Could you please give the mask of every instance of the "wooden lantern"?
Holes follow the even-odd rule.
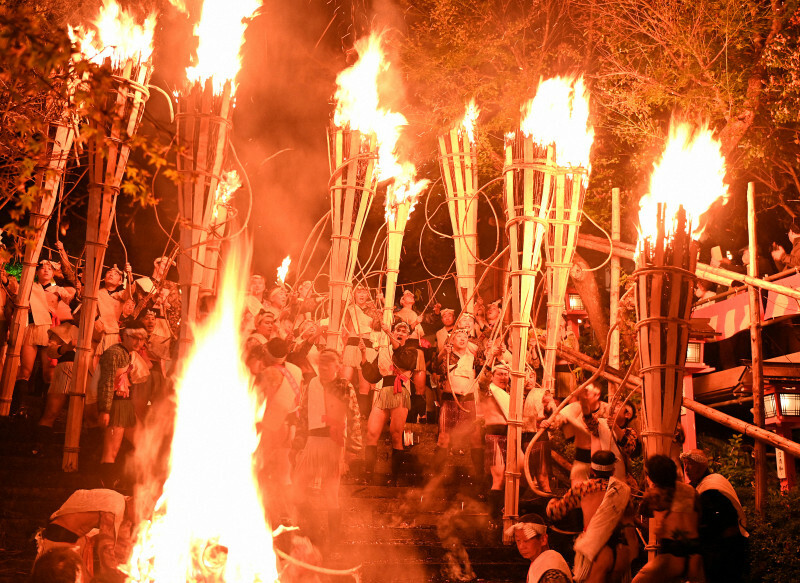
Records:
[[[556,190],[558,173],[555,161],[555,148],[552,144],[545,147],[540,146],[531,138],[519,132],[506,138],[504,173],[505,177],[506,225],[509,241],[512,314],[511,331],[511,343],[512,359],[506,467],[504,520],[507,528],[518,516],[518,497],[520,474],[517,470],[518,465],[517,454],[521,441],[522,411],[527,347],[536,276],[541,269],[541,245],[547,230],[547,220]]]
[[[453,233],[456,261],[457,285],[462,308],[469,312],[473,312],[476,272],[476,261],[478,250],[477,225],[478,197],[478,182],[477,152],[470,134],[462,123],[439,138],[440,163]]]
[[[104,259],[118,195],[130,152],[129,140],[137,132],[149,94],[147,87],[151,72],[151,61],[132,58],[122,62],[114,71],[112,88],[107,95],[106,109],[112,112],[111,121],[102,126],[90,118],[91,137],[88,141],[89,161],[89,202],[87,221],[83,298],[67,422],[63,462],[63,471],[77,471],[80,434],[86,385],[93,354],[92,339]]]
[[[679,208],[671,234],[665,224],[664,205],[658,204],[657,233],[641,241],[636,261],[637,269],[635,273],[637,329],[643,388],[643,428],[642,435],[646,457],[658,454],[669,456],[681,410],[683,381],[685,372],[694,286],[697,251],[683,207]],[[673,217],[666,217],[666,221],[673,221]]]
[[[178,271],[182,293],[179,347],[179,358],[185,357],[191,346],[191,325],[196,319],[198,302],[205,271],[214,269],[207,262],[210,255],[208,248],[209,241],[213,239],[211,225],[228,145],[228,136],[231,128],[232,104],[232,82],[227,80],[220,91],[215,90],[213,78],[207,78],[204,83],[194,82],[178,97],[178,111],[176,115],[178,152],[177,165],[183,179],[179,183],[178,207],[181,219],[180,228],[181,253],[178,258]]]
[[[332,239],[330,262],[330,289],[329,322],[327,336],[327,347],[339,350],[340,334],[346,308],[350,296],[360,240],[377,185],[377,173],[375,168],[378,157],[377,139],[374,133],[367,134],[331,124],[328,133],[328,154],[331,177],[329,183],[331,203]]]
[[[35,186],[38,197],[29,211],[31,238],[26,241],[20,283],[14,302],[14,307],[9,326],[8,350],[4,361],[0,393],[0,417],[9,415],[14,387],[19,367],[21,350],[28,319],[30,296],[42,247],[75,136],[76,121],[73,113],[66,103],[57,103],[47,100],[47,108],[52,118],[47,127],[46,152],[41,157],[35,175]]]

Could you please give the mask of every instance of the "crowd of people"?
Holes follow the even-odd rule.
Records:
[[[491,528],[499,529],[503,513],[505,475],[523,468],[506,468],[511,371],[503,302],[476,300],[473,314],[433,302],[420,311],[418,298],[407,288],[388,322],[380,294],[356,285],[344,309],[340,332],[329,331],[325,297],[316,293],[311,282],[268,288],[264,276],[252,275],[243,305],[242,353],[263,408],[256,464],[271,524],[300,524],[321,546],[340,540],[339,486],[344,475],[370,484],[401,483],[413,479],[414,423],[438,426],[432,472],[443,471],[453,454],[469,460],[469,473],[488,509]],[[685,458],[656,456],[645,461],[647,480],[644,488],[630,476],[631,459],[641,454],[636,405],[615,395],[608,401],[601,400],[601,387],[591,384],[578,390],[576,374],[565,361],[557,364],[554,389],[543,389],[538,331],[532,331],[526,362],[522,452],[541,429],[544,433],[531,448],[530,469],[538,495],[551,496],[554,487],[549,436],[559,433],[575,442],[567,495],[550,500],[543,515],[524,515],[506,535],[515,538],[523,556],[532,560],[528,581],[623,581],[642,548],[635,531],[643,513],[652,515],[659,540],[656,559],[639,571],[634,581],[702,580],[737,581],[746,573],[744,516],[733,489],[722,476],[708,473],[708,460],[697,450]],[[98,435],[99,486],[117,489],[125,479],[118,460],[122,448],[135,448],[137,431],[170,398],[181,309],[177,285],[167,278],[172,261],[164,256],[155,261],[152,277],[134,278],[129,266],[108,269],[99,294],[86,403],[86,428]],[[61,247],[63,261],[39,263],[14,397],[14,413],[23,414],[36,394],[31,383],[36,366],[46,385],[43,412],[36,425],[36,455],[45,449],[69,394],[82,298],[81,285]],[[547,528],[580,508],[584,529],[567,554],[574,566],[547,544]],[[43,542],[84,536],[64,520],[62,512],[40,536]],[[378,444],[387,425],[392,450],[388,476],[378,471]],[[577,347],[572,327],[562,322],[562,341]],[[108,510],[82,510],[102,519]],[[115,518],[125,508],[114,498]],[[13,294],[13,277],[2,282]],[[552,413],[563,400],[569,400],[556,416]],[[692,485],[683,482],[682,464]]]

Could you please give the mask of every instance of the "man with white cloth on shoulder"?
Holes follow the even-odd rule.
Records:
[[[518,550],[523,557],[531,561],[527,577],[527,583],[571,583],[572,580],[568,564],[557,551],[548,548],[547,527],[543,519],[538,514],[528,514],[522,516],[510,529],[513,533]],[[512,535],[511,531],[506,533]]]

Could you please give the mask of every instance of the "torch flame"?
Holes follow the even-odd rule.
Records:
[[[246,583],[277,581],[278,576],[271,531],[265,519],[254,470],[253,456],[258,444],[258,400],[251,386],[250,376],[241,359],[239,330],[244,284],[238,277],[250,270],[237,267],[250,261],[233,257],[229,264],[238,268],[226,270],[215,312],[194,331],[195,345],[176,387],[177,402],[170,460],[170,472],[152,518],[140,526],[131,560],[126,569],[130,581],[145,583],[189,581],[212,581]],[[224,397],[218,390],[224,386]]]
[[[277,277],[281,284],[284,284],[291,262],[290,256],[286,256],[277,270]]]
[[[153,48],[153,33],[155,26],[155,15],[148,16],[140,26],[135,16],[121,9],[115,0],[111,0],[106,4],[102,5],[92,28],[68,26],[68,32],[71,40],[78,45],[81,53],[87,60],[100,64],[107,58],[111,58],[113,68],[117,68],[126,61],[143,62],[150,58]]]
[[[533,138],[535,142],[544,147],[555,144],[556,154],[556,163],[560,166],[567,166],[589,168],[589,157],[594,136],[594,132],[589,122],[589,100],[582,75],[577,78],[553,77],[540,84],[534,98],[523,105],[520,128],[524,135]]]
[[[382,46],[382,34],[373,32],[369,37],[359,39],[355,44],[355,49],[359,55],[359,59],[354,65],[343,71],[337,76],[336,105],[333,122],[340,127],[349,126],[352,130],[375,134],[379,145],[379,158],[377,166],[379,182],[403,175],[404,170],[396,158],[396,150],[402,126],[407,125],[407,119],[400,113],[391,111],[380,107],[379,99],[378,80],[380,74],[389,68]]]
[[[695,131],[690,124],[685,123],[672,124],[670,128],[669,139],[661,159],[656,164],[651,177],[650,192],[640,200],[639,222],[640,240],[655,235],[657,231],[657,204],[665,204],[665,217],[675,217],[680,206],[686,211],[688,222],[693,225],[694,238],[699,237],[703,229],[699,219],[718,198],[728,199],[728,187],[724,184],[725,170],[725,160],[721,152],[721,143],[714,138],[706,123]],[[670,233],[671,221],[664,226]]]
[[[214,219],[218,216],[219,207],[229,204],[232,196],[242,185],[238,172],[234,171],[225,172],[217,187],[214,210]]]
[[[477,119],[480,113],[480,110],[477,106],[473,97],[466,105],[466,109],[464,118],[460,123],[460,127],[466,132],[470,143],[474,144],[475,142],[474,132]]]
[[[261,5],[260,0],[205,0],[202,7],[201,18],[194,28],[194,35],[199,38],[197,53],[196,64],[186,69],[187,78],[190,82],[204,83],[208,79],[213,79],[214,93],[222,93],[226,81],[233,81],[241,66],[240,52],[248,19]],[[235,93],[235,84],[231,85],[231,93]]]
[[[417,181],[415,179],[416,170],[413,164],[407,162],[402,164],[403,174],[387,187],[386,202],[386,219],[391,222],[396,218],[399,207],[404,204],[410,205],[408,209],[408,215],[412,212],[420,195],[429,184],[429,180],[425,179]]]

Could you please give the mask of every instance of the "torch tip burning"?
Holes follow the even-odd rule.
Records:
[[[283,260],[280,266],[277,270],[277,278],[280,284],[283,285],[288,274],[289,269],[291,262],[291,257],[287,255]]]

